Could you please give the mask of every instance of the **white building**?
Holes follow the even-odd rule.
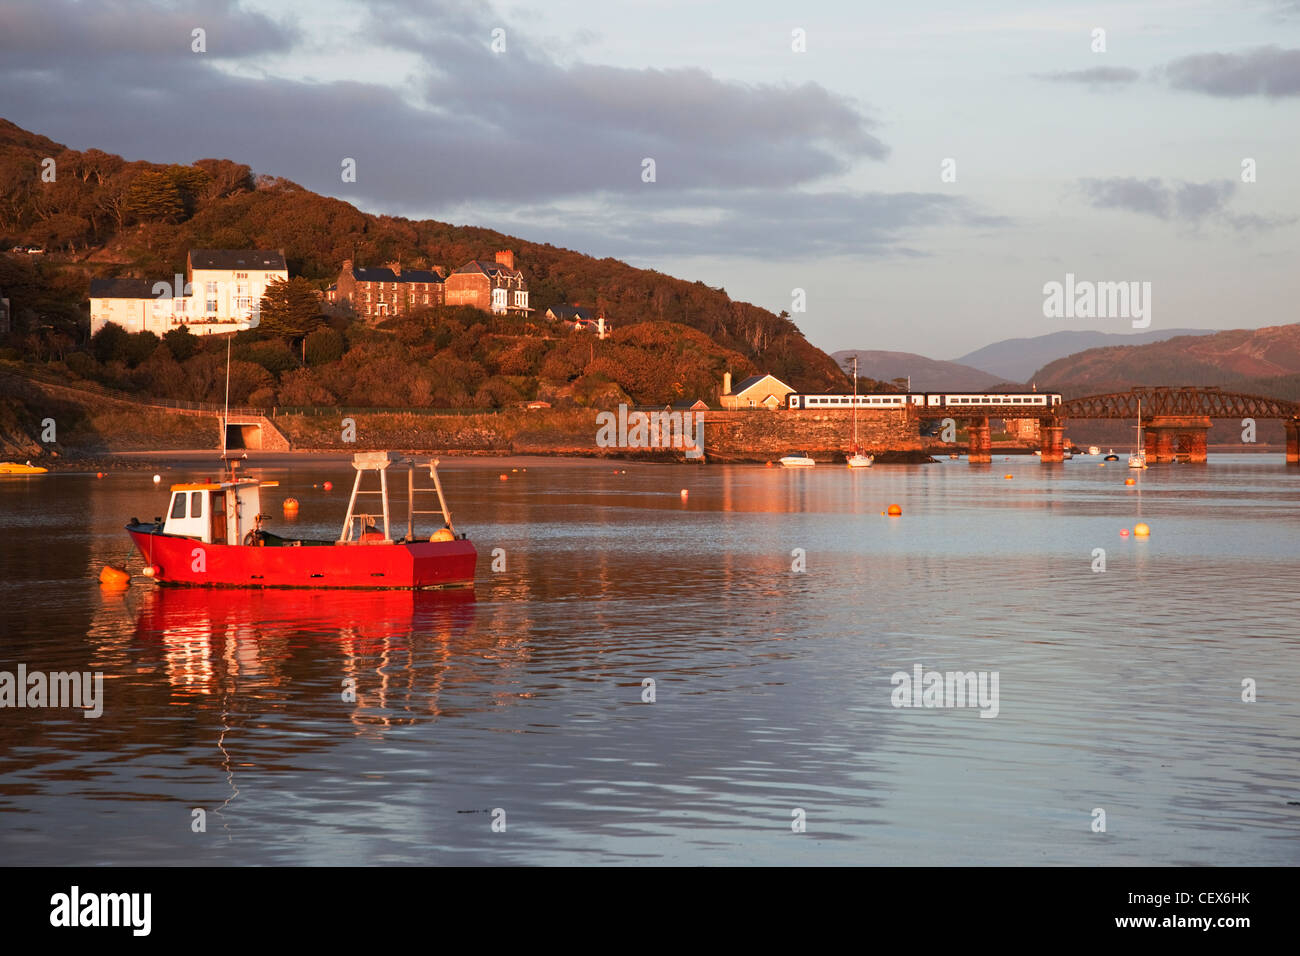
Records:
[[[261,299],[271,281],[289,279],[283,253],[271,250],[191,250],[187,257],[187,274],[166,279],[92,279],[90,293],[90,329],[92,336],[110,321],[131,332],[150,331],[160,335],[183,324],[194,334],[226,333],[257,327]]]

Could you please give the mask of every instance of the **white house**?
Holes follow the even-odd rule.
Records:
[[[233,332],[257,327],[260,301],[271,281],[289,279],[283,253],[271,250],[191,250],[187,256],[187,273],[167,279],[92,279],[90,294],[91,335],[111,321],[132,332],[148,330],[160,335],[183,324],[196,334]]]

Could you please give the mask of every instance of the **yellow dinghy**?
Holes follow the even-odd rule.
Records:
[[[48,472],[47,468],[39,466],[33,466],[29,461],[24,464],[19,464],[12,462],[0,462],[0,475],[29,475],[44,474]]]

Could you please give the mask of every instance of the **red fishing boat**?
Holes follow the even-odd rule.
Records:
[[[174,485],[166,519],[146,524],[133,517],[126,529],[146,563],[144,573],[161,584],[205,587],[410,589],[472,587],[478,553],[466,535],[456,533],[443,494],[435,459],[427,464],[434,488],[415,487],[416,462],[384,452],[354,454],[355,481],[339,539],[331,541],[286,538],[262,528],[269,516],[261,512],[260,488],[277,484],[235,475],[237,462],[231,461],[228,479]],[[387,473],[392,465],[408,466],[408,514],[405,534],[395,540],[392,535]],[[415,515],[441,515],[444,524],[426,539],[415,536]],[[381,510],[378,516],[356,512],[359,495],[380,495]],[[415,509],[416,491],[437,493],[438,511]],[[362,490],[362,478],[370,470],[378,474],[379,490]]]

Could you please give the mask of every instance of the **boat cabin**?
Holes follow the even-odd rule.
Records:
[[[164,534],[188,537],[209,544],[241,544],[247,534],[259,527],[260,501],[259,481],[250,477],[226,482],[204,482],[173,485],[171,501],[163,529]]]

